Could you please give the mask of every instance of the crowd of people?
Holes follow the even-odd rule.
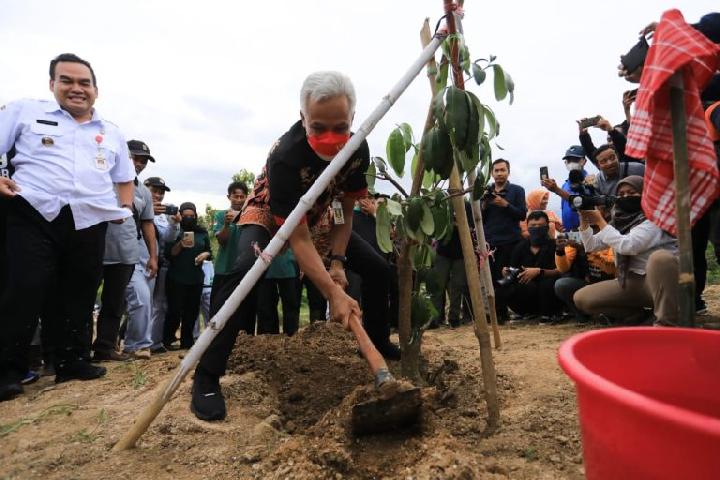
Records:
[[[36,366],[59,381],[97,379],[107,372],[99,362],[142,360],[172,350],[189,348],[260,256],[270,267],[208,347],[194,372],[191,408],[198,418],[215,421],[227,415],[220,385],[237,333],[294,335],[300,326],[301,289],[306,288],[311,322],[329,319],[347,325],[353,316],[360,317],[371,340],[385,358],[400,359],[401,351],[389,338],[398,316],[398,279],[393,257],[382,252],[375,237],[375,210],[384,197],[369,194],[366,174],[371,156],[364,140],[292,233],[282,254],[266,259],[262,250],[350,136],[356,98],[351,80],[337,72],[317,72],[307,77],[301,89],[301,117],[272,147],[265,166],[251,187],[239,181],[227,186],[228,208],[216,211],[208,230],[199,219],[196,205],[186,201],[178,207],[163,202],[170,188],[160,176],[137,178],[155,159],[145,141],[124,139],[119,129],[96,111],[97,81],[90,63],[72,54],[62,54],[51,61],[49,72],[54,101],[23,100],[0,107],[0,223],[0,294],[3,334],[0,338],[0,401],[22,394],[24,384],[37,380]],[[635,93],[628,90],[621,99],[627,118],[616,126],[601,116],[579,120],[578,145],[571,145],[556,164],[543,168],[537,185],[530,192],[511,182],[511,161],[497,158],[491,165],[492,180],[480,201],[500,324],[515,319],[553,323],[570,318],[584,323],[599,315],[609,323],[678,325],[676,239],[646,218],[641,207],[645,163],[624,153]],[[457,327],[471,316],[458,228],[447,240],[434,242],[433,266],[440,288],[433,301],[438,314],[429,325]],[[704,312],[705,252],[712,230],[719,241],[714,206],[692,228],[697,312]],[[716,145],[720,138],[720,96],[710,87],[704,92],[707,126]],[[595,147],[588,132],[591,127],[606,132],[607,142]],[[561,198],[561,216],[548,209],[550,194]],[[632,81],[643,64],[622,71]],[[568,175],[561,183],[549,174],[561,169]],[[585,168],[588,159],[600,172],[592,176]],[[93,323],[93,307],[99,295],[101,308]],[[392,376],[382,371],[376,378],[378,385]],[[470,202],[466,202],[471,230]]]

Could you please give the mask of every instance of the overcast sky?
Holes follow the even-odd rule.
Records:
[[[79,0],[70,3],[47,0],[2,0],[0,19],[0,105],[19,98],[50,98],[47,68],[50,59],[61,52],[73,52],[93,63],[100,93],[96,106],[104,117],[119,125],[127,138],[145,140],[157,160],[141,176],[162,176],[173,190],[166,198],[176,204],[186,200],[223,209],[227,203],[224,193],[233,173],[242,168],[259,173],[271,143],[299,118],[299,89],[307,73],[331,68],[347,73],[354,81],[358,97],[356,126],[361,123],[420,53],[419,30],[425,17],[430,17],[432,27],[442,14],[442,0],[344,1],[303,0],[266,2],[125,0],[115,2]],[[512,161],[511,180],[529,190],[538,186],[538,168],[545,164],[559,181],[567,176],[561,159],[566,148],[578,142],[575,119],[600,113],[616,124],[622,120],[621,93],[632,86],[615,76],[618,57],[637,41],[637,32],[668,8],[679,8],[691,24],[718,6],[709,0],[680,1],[601,1],[483,2],[467,0],[464,30],[472,58],[494,54],[516,82],[515,104],[495,105],[491,82],[472,89],[495,109],[502,126],[498,143],[506,150],[493,152]],[[396,123],[410,122],[419,138],[430,96],[427,79],[421,74],[368,138],[372,155],[385,156],[385,140]],[[597,144],[605,135],[593,132]]]

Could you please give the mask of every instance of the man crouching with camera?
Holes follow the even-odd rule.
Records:
[[[643,323],[645,308],[653,308],[655,325],[672,326],[678,323],[677,282],[678,275],[677,246],[676,239],[645,218],[641,205],[641,196],[643,188],[643,178],[639,176],[629,176],[618,183],[616,201],[612,211],[612,218],[609,225],[598,210],[581,210],[580,234],[586,251],[591,252],[611,247],[615,254],[617,279],[602,281],[585,287],[577,291],[573,297],[576,307],[587,314],[606,314],[615,318],[632,319],[630,323]],[[599,232],[594,234],[590,226],[596,226]]]
[[[560,274],[555,265],[555,240],[549,237],[549,220],[547,214],[543,211],[533,211],[528,214],[527,221],[529,238],[519,242],[513,250],[510,261],[510,266],[503,269],[503,278],[498,281],[497,297],[503,300],[517,314],[527,317],[540,316],[540,322],[553,321],[555,316],[561,312],[562,304],[554,293],[554,285]]]

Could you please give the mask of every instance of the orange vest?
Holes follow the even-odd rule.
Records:
[[[718,101],[709,106],[705,111],[705,119],[709,134],[713,142],[717,142],[720,141],[720,132],[713,124],[711,120],[711,115],[713,111],[716,107],[720,106],[720,101]]]

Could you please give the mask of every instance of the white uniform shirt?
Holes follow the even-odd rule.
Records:
[[[623,235],[611,225],[607,225],[598,233],[593,235],[591,227],[580,231],[581,238],[586,252],[592,252],[611,247],[616,256],[615,260],[617,266],[617,255],[625,255],[629,257],[628,270],[641,275],[645,275],[647,262],[651,254],[658,249],[665,249],[676,253],[677,247],[677,240],[647,219],[631,229],[628,233]]]
[[[135,173],[125,140],[117,126],[101,118],[95,109],[89,122],[80,124],[54,101],[25,99],[0,107],[0,154],[4,154],[15,146],[16,154],[12,161],[15,168],[13,179],[21,189],[18,194],[30,203],[48,222],[57,217],[62,207],[70,205],[77,231],[105,221],[118,220],[132,215],[128,209],[119,207],[112,184],[133,181]],[[104,162],[97,162],[98,154],[104,158]]]

